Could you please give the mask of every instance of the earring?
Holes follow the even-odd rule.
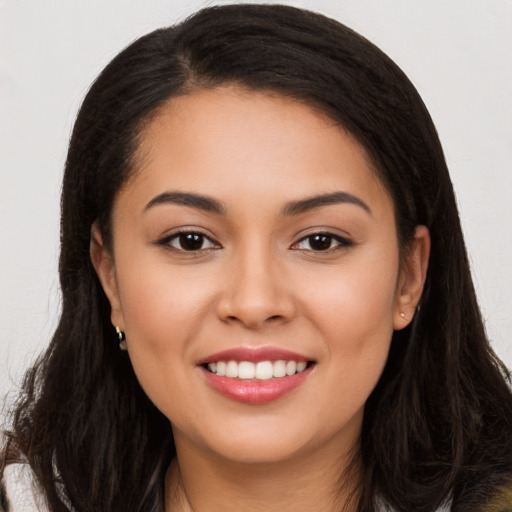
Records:
[[[127,345],[125,335],[123,331],[122,332],[118,326],[116,326],[116,332],[118,336],[119,340],[119,349],[123,351],[127,350]]]
[[[405,316],[406,316],[404,312],[400,312],[400,316],[401,318],[405,318]]]

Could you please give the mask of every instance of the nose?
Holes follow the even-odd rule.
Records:
[[[232,323],[238,323],[249,329],[256,329],[261,328],[271,323],[284,323],[292,319],[295,313],[295,306],[292,289],[293,285],[283,268],[277,260],[277,256],[270,251],[252,249],[234,256],[229,263],[228,276],[224,282],[223,291],[218,303],[218,316],[223,322]]]

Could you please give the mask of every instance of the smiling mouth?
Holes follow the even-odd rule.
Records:
[[[206,370],[215,375],[232,379],[247,380],[256,380],[263,381],[288,377],[301,373],[309,367],[313,365],[314,361],[277,360],[273,361],[270,360],[257,362],[229,360],[231,361],[221,361],[206,363],[203,365]]]

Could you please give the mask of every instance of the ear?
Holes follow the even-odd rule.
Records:
[[[121,330],[124,330],[124,322],[118,288],[114,261],[111,252],[106,248],[97,222],[92,225],[91,231],[90,248],[90,254],[91,260],[100,281],[103,289],[110,303],[111,309],[111,321],[114,326],[119,326]]]
[[[395,309],[393,319],[394,330],[404,329],[413,319],[418,302],[419,303],[426,279],[431,242],[428,228],[425,226],[417,226],[415,232],[412,242],[408,245],[402,258],[400,272],[397,289]]]

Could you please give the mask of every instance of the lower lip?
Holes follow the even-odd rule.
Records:
[[[265,404],[277,400],[292,391],[305,381],[311,372],[313,366],[308,366],[305,370],[294,375],[266,380],[245,380],[234,378],[230,378],[214,374],[202,367],[201,368],[209,385],[225,397],[240,402],[248,404]]]

